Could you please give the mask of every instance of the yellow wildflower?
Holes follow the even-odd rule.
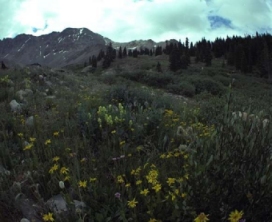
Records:
[[[128,183],[124,186],[127,188],[129,188],[131,185],[132,184]]]
[[[30,142],[35,142],[36,140],[36,138],[30,137],[29,141],[30,139]]]
[[[57,162],[60,158],[61,157],[55,156],[53,159],[54,162]]]
[[[125,141],[122,141],[118,144],[121,146],[123,146],[125,143]]]
[[[133,200],[129,201],[128,202],[128,207],[133,208],[135,208],[138,202],[138,201],[135,200],[135,197]]]
[[[64,181],[69,181],[70,180],[70,176],[67,175],[64,179]]]
[[[81,189],[82,186],[82,188],[86,188],[87,185],[87,181],[85,179],[84,181],[80,181],[79,180],[78,185]]]
[[[27,145],[26,145],[23,150],[25,151],[26,150],[30,150],[33,146],[33,144],[31,143]]]
[[[44,214],[43,216],[43,220],[47,222],[48,221],[54,222],[52,221],[54,221],[53,214],[49,212],[48,214]]]
[[[112,134],[115,134],[116,132],[116,130],[111,131]]]
[[[194,222],[207,222],[209,220],[208,217],[210,215],[204,215],[206,214],[202,212],[202,213],[199,214],[194,220]]]
[[[51,140],[49,139],[47,139],[44,144],[46,145],[51,144]]]
[[[124,180],[122,176],[120,175],[118,176],[117,177],[117,182],[120,183],[124,183]]]
[[[53,136],[57,137],[58,135],[59,137],[59,132],[57,131],[53,133]]]
[[[136,185],[138,185],[142,184],[142,180],[137,180],[136,183]]]
[[[59,167],[59,165],[58,164],[54,164],[52,168],[51,166],[51,169],[49,171],[50,174],[54,173]]]
[[[175,178],[168,178],[167,181],[168,185],[170,186],[175,183]]]
[[[230,222],[237,222],[241,219],[243,215],[243,211],[238,212],[240,211],[236,210],[234,210],[236,211],[231,212],[228,219]]]
[[[136,171],[134,169],[131,171],[131,175],[135,175]]]
[[[129,152],[128,157],[131,157],[133,155],[130,153]]]
[[[90,178],[90,182],[93,183],[91,182],[96,182],[97,180],[97,178]]]
[[[23,133],[19,133],[17,134],[21,139],[23,137]]]
[[[156,185],[151,188],[154,190],[156,191],[154,192],[159,192],[161,189],[161,184],[157,183]]]
[[[187,195],[187,193],[182,193],[181,196],[183,198],[185,198]]]
[[[160,157],[162,159],[166,158],[166,155],[165,154],[161,154]]]
[[[147,196],[147,195],[149,192],[149,190],[147,189],[145,189],[141,191],[140,194],[146,196]]]
[[[68,168],[64,167],[63,166],[60,170],[60,173],[64,175],[67,175],[69,170]]]

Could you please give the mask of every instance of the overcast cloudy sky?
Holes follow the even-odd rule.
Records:
[[[202,37],[213,40],[216,37],[223,37],[235,35],[255,34],[256,31],[272,33],[272,0],[0,0],[0,39],[15,36],[22,33],[37,35],[47,34],[53,31],[61,31],[68,27],[80,28],[85,27],[93,31],[118,42],[124,42],[139,39],[152,39],[156,41],[162,41],[173,38],[178,39],[185,39],[186,36],[192,41],[200,40]]]

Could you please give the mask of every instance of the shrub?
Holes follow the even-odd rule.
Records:
[[[168,91],[172,93],[177,94],[183,95],[189,97],[193,97],[195,94],[195,86],[188,82],[184,81],[183,83],[183,81],[177,84],[177,83],[172,84],[168,84],[166,88],[167,88]]]
[[[211,79],[195,79],[191,81],[192,83],[195,87],[195,92],[196,94],[200,94],[202,92],[206,91],[212,94],[213,95],[222,95],[224,92],[224,88],[221,83],[219,83]]]

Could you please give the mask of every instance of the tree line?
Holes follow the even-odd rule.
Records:
[[[195,63],[203,62],[207,66],[211,66],[213,58],[223,58],[223,65],[227,64],[227,65],[235,67],[235,69],[244,73],[252,73],[253,71],[260,77],[268,78],[272,83],[272,36],[269,34],[258,34],[257,32],[255,36],[248,35],[243,37],[237,36],[222,38],[216,38],[215,41],[210,41],[203,38],[194,44],[186,38],[184,44],[180,41],[165,41],[165,47],[159,46],[152,49],[149,49],[145,47],[130,49],[119,47],[118,49],[114,49],[111,43],[107,44],[106,50],[100,50],[98,56],[93,56],[89,58],[89,65],[96,67],[98,62],[102,59],[102,68],[109,68],[111,63],[118,57],[120,59],[127,57],[127,56],[136,58],[140,55],[158,56],[164,54],[169,56],[169,69],[175,72],[181,69],[186,69],[191,63],[191,59],[193,58]]]

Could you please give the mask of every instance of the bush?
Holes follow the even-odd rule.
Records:
[[[140,81],[148,85],[153,86],[160,88],[164,88],[167,84],[173,83],[175,81],[175,77],[173,75],[160,73],[151,72],[147,74],[146,74],[142,80]]]
[[[186,82],[182,82],[177,84],[168,84],[167,87],[166,87],[169,92],[176,94],[183,95],[189,97],[193,97],[195,94],[195,86],[190,83],[185,81]]]
[[[192,80],[192,83],[195,87],[195,93],[198,94],[202,93],[202,92],[206,91],[212,94],[213,95],[222,95],[224,92],[224,88],[222,84],[215,81],[211,79],[194,79],[196,80]]]

